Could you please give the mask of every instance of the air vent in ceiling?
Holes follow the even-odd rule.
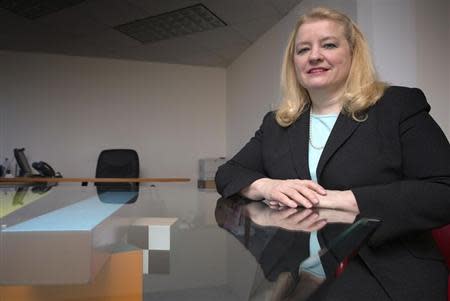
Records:
[[[115,29],[143,43],[148,43],[172,38],[222,27],[228,25],[203,4],[197,4],[195,5],[153,16],[137,20],[124,24],[116,26]]]
[[[86,0],[0,0],[0,8],[8,10],[17,15],[33,20],[38,18],[61,10],[78,4]]]

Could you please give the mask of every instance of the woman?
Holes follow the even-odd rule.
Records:
[[[271,205],[333,208],[354,211],[361,216],[381,219],[383,223],[339,278],[320,290],[316,300],[445,300],[446,296],[448,272],[430,234],[431,229],[450,223],[450,146],[444,134],[428,113],[430,108],[422,92],[418,89],[388,86],[377,80],[365,39],[356,25],[345,14],[326,8],[317,8],[300,18],[287,46],[282,71],[282,85],[283,99],[279,109],[266,115],[260,128],[243,149],[219,169],[216,176],[218,191],[225,197],[239,194],[254,200],[267,200]],[[330,225],[318,233],[319,241],[326,241],[337,234]],[[318,249],[317,238],[311,234],[310,245],[311,251]]]

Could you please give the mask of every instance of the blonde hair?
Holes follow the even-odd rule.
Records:
[[[343,112],[357,121],[364,121],[367,117],[366,112],[368,108],[375,104],[383,94],[387,84],[378,81],[377,76],[372,61],[368,45],[361,31],[351,19],[344,14],[335,10],[323,7],[318,7],[313,9],[308,13],[300,17],[289,39],[288,45],[286,49],[282,66],[281,81],[282,101],[276,113],[276,120],[280,126],[286,127],[293,123],[301,114],[311,106],[311,100],[308,91],[298,82],[294,66],[295,40],[300,26],[307,22],[321,20],[330,20],[342,25],[344,30],[344,34],[350,48],[352,57],[350,71],[344,87],[344,92],[342,96],[343,106]]]

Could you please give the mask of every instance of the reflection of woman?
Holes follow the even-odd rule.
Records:
[[[253,205],[257,205],[242,198],[224,199],[223,198],[218,200],[215,212],[216,220],[220,226],[228,231],[239,241],[244,245],[257,261],[261,268],[264,274],[264,278],[271,282],[276,283],[287,281],[288,287],[283,287],[284,294],[290,291],[289,287],[295,286],[298,281],[298,270],[300,263],[308,257],[307,245],[308,237],[306,233],[301,231],[289,231],[281,228],[261,226],[260,224],[254,223],[252,219],[246,217],[250,215],[256,218],[265,209]],[[258,279],[255,279],[254,287],[259,287]],[[272,294],[277,295],[278,290],[275,289]],[[265,206],[263,203],[257,203],[260,205]],[[282,300],[274,298],[270,300]]]
[[[245,206],[247,216],[256,224],[263,226],[269,226],[282,228],[288,230],[309,232],[316,231],[324,227],[328,223],[337,223],[352,224],[355,220],[356,212],[350,211],[346,211],[323,208],[313,210],[311,209],[304,209],[284,207],[277,210],[274,210],[261,202],[253,202]]]
[[[356,211],[359,215],[382,219],[383,223],[341,276],[321,292],[333,295],[333,300],[444,300],[446,295],[448,272],[430,234],[430,229],[450,223],[450,146],[441,130],[428,113],[430,108],[421,90],[394,86],[389,87],[377,81],[366,42],[356,25],[344,14],[325,8],[317,8],[300,18],[287,47],[282,72],[283,101],[279,109],[266,115],[260,128],[246,146],[227,163],[219,168],[216,178],[218,190],[224,197],[240,194],[254,200],[267,199],[272,205],[312,207],[316,206]],[[336,234],[330,226],[319,232],[319,240],[326,240]],[[311,235],[310,244],[311,251],[319,249],[316,236]]]

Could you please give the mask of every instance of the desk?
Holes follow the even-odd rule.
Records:
[[[236,212],[242,212],[233,200],[228,208],[215,192],[198,190],[189,183],[161,183],[154,186],[141,185],[138,191],[97,191],[95,187],[81,187],[77,185],[61,184],[43,193],[30,189],[21,191],[24,202],[13,203],[18,187],[0,187],[0,243],[0,296],[6,300],[180,300],[186,299],[205,300],[250,300],[263,293],[261,287],[274,291],[278,280],[288,272],[298,270],[300,263],[308,257],[304,252],[309,246],[301,243],[294,245],[302,250],[292,250],[299,255],[291,261],[289,269],[275,268],[279,273],[267,273],[259,255],[266,249],[274,232],[294,238],[308,237],[308,233],[301,230],[278,228],[272,224],[264,225],[260,220],[243,216],[236,218]],[[268,240],[263,243],[259,238],[262,233]],[[352,233],[347,226],[342,230]],[[273,253],[273,257],[284,255]],[[322,256],[328,252],[324,248]]]
[[[28,183],[80,183],[87,182],[108,183],[169,183],[188,182],[191,180],[188,178],[63,178],[53,177],[49,178],[43,177],[17,177],[15,178],[0,178],[0,184],[17,183],[25,184]]]

